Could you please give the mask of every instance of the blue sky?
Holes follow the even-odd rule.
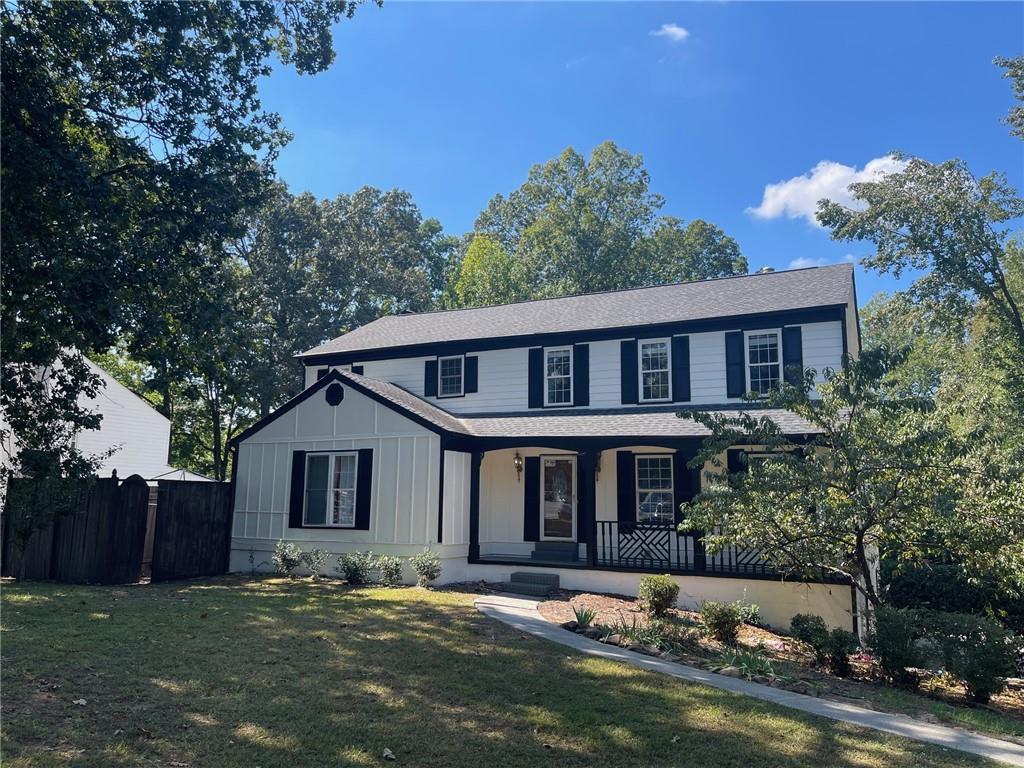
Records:
[[[327,197],[368,185],[409,190],[425,215],[437,217],[451,234],[466,232],[494,193],[511,191],[524,181],[530,165],[550,159],[570,145],[585,154],[606,138],[644,157],[653,189],[665,197],[664,213],[712,221],[738,240],[753,269],[840,261],[871,252],[869,243],[834,243],[804,216],[822,190],[841,188],[874,159],[878,168],[892,149],[937,161],[961,156],[978,175],[1001,169],[1018,189],[1024,184],[1024,144],[999,123],[1012,104],[1011,88],[991,59],[1024,52],[1024,4],[754,3],[644,4],[391,3],[379,8],[368,4],[336,29],[337,61],[329,71],[309,78],[281,69],[260,86],[265,106],[280,113],[295,137],[279,158],[278,173],[293,189]],[[892,279],[858,269],[858,290],[861,303],[878,291],[899,287]],[[766,196],[765,186],[789,181]]]

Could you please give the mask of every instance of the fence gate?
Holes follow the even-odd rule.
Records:
[[[230,483],[197,481],[161,480],[158,484],[158,494],[152,552],[151,577],[153,582],[193,577],[219,575],[227,572],[230,552],[232,507]]]

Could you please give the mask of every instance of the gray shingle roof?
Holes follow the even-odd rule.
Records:
[[[303,353],[299,357],[333,353],[473,339],[509,337],[558,332],[614,328],[790,310],[844,304],[852,299],[852,264],[833,265],[627,290],[588,294],[479,308],[385,316]]]
[[[403,410],[413,414],[449,432],[474,437],[628,437],[637,436],[660,437],[706,437],[710,432],[696,421],[676,417],[677,407],[660,407],[655,410],[583,410],[536,414],[505,414],[490,416],[457,416],[430,403],[394,384],[339,370],[340,377],[362,386]],[[733,418],[743,412],[755,418],[767,416],[777,423],[786,434],[811,434],[817,429],[791,412],[780,409],[754,409],[715,409]]]

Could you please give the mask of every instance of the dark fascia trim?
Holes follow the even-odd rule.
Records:
[[[443,544],[443,519],[444,497],[445,473],[445,453],[448,448],[448,440],[443,434],[440,440],[439,463],[438,499],[437,516],[437,545]]]
[[[657,338],[723,330],[756,330],[761,328],[839,320],[845,317],[847,303],[817,307],[638,326],[628,326],[512,336],[492,337],[384,347],[305,356],[297,355],[305,366],[340,365],[395,358],[444,356],[500,349],[555,346],[623,338]]]
[[[857,300],[857,293],[855,277],[855,271],[851,269],[851,275],[853,298],[854,320],[856,324],[856,329],[857,346],[858,356],[862,349],[861,329],[860,327],[859,308]],[[844,312],[844,317],[846,316],[846,312]],[[845,342],[845,335],[844,337],[844,344]]]
[[[249,437],[258,432],[281,416],[287,413],[330,384],[336,381],[353,389],[439,435],[460,435],[460,433],[453,433],[416,413],[386,398],[345,376],[337,370],[331,370],[328,374],[297,395],[277,409],[242,432],[230,441],[229,446],[236,446]]]
[[[301,392],[273,411],[244,430],[229,441],[228,446],[235,447],[248,438],[293,409],[333,382],[343,380],[341,374],[335,370],[330,371]]]

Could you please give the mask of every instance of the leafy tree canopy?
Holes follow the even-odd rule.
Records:
[[[558,158],[531,168],[526,183],[507,196],[496,195],[476,220],[473,242],[483,235],[487,237],[466,259],[455,281],[454,300],[461,305],[515,301],[530,298],[636,287],[644,285],[745,273],[748,265],[735,241],[715,226],[699,220],[685,224],[677,218],[658,216],[664,199],[649,190],[649,178],[641,156],[629,153],[608,140],[594,149],[589,160],[569,147]]]
[[[112,3],[56,2],[4,3],[0,9],[0,38],[3,159],[2,304],[3,411],[19,445],[30,453],[46,446],[66,471],[77,459],[64,431],[92,426],[90,415],[76,405],[79,393],[93,394],[98,381],[82,373],[81,353],[108,347],[122,329],[131,328],[162,288],[184,278],[209,252],[203,247],[236,231],[238,213],[260,200],[277,150],[288,139],[277,115],[263,110],[257,94],[257,78],[269,75],[274,57],[304,73],[317,73],[333,61],[331,25],[354,12],[354,2],[169,3],[137,1]]]

